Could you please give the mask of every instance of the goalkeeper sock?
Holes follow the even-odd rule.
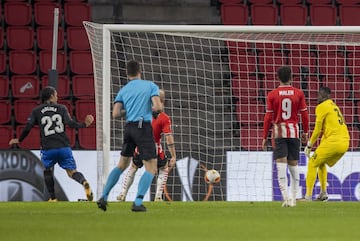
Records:
[[[288,200],[288,191],[287,189],[288,183],[286,169],[287,171],[287,163],[276,163],[277,167],[278,181],[281,193],[284,200]]]
[[[135,166],[131,164],[129,168],[128,172],[127,172],[123,182],[122,189],[122,193],[121,191],[120,196],[124,196],[125,197],[127,195],[128,191],[134,180],[135,175],[137,170],[137,167],[133,167]]]
[[[169,168],[167,167],[163,169],[161,169],[159,170],[159,174],[157,180],[157,184],[155,198],[162,198],[163,191],[164,187],[166,184],[168,177]]]
[[[318,171],[318,176],[320,184],[321,190],[321,192],[326,193],[327,191],[327,169],[325,164],[323,164],[319,166]]]
[[[152,182],[154,175],[151,173],[147,171],[145,171],[143,175],[141,177],[139,182],[138,189],[136,197],[135,202],[134,202],[136,206],[140,206],[142,203],[144,196],[148,190]]]
[[[313,165],[313,158],[310,158],[308,163],[308,167],[306,179],[306,197],[312,197],[313,190],[316,179],[317,171],[317,167]]]
[[[72,174],[72,179],[73,179],[82,185],[83,185],[86,180],[81,172],[76,172]]]
[[[294,166],[288,165],[289,169],[291,176],[290,174],[291,179],[290,183],[291,187],[292,197],[293,200],[296,200],[297,193],[299,185],[299,174],[298,165]]]
[[[105,201],[107,201],[108,197],[109,194],[114,185],[117,183],[122,172],[118,167],[115,167],[111,172],[109,175],[103,191],[103,195],[102,196]]]
[[[53,173],[51,169],[45,169],[44,172],[44,179],[46,187],[49,193],[51,199],[55,199],[56,198],[55,193],[54,182]]]

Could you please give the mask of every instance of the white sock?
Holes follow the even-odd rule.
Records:
[[[126,197],[127,194],[129,189],[132,184],[134,180],[135,175],[137,170],[138,169],[131,164],[129,169],[124,178],[122,185],[122,190],[119,196],[125,195],[124,196]]]
[[[278,182],[280,189],[280,190],[282,194],[283,200],[288,200],[288,196],[287,185],[288,181],[287,180],[287,172],[286,174],[287,168],[287,163],[276,163],[277,169],[278,178]]]
[[[155,198],[162,198],[163,191],[164,187],[166,184],[168,177],[169,168],[167,167],[163,169],[161,167],[159,170],[159,174],[157,179],[157,183],[156,190]]]
[[[297,193],[299,185],[299,170],[297,165],[295,166],[288,165],[289,169],[291,176],[290,174],[291,179],[290,183],[291,187],[292,197],[293,200],[296,200]]]

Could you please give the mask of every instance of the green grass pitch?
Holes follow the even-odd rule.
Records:
[[[157,241],[161,240],[172,241],[195,241],[199,240],[210,241],[253,241],[257,240],[266,241],[317,241],[360,240],[360,202],[299,202],[295,208],[282,208],[280,202],[164,202],[160,203],[148,202],[144,203],[148,210],[144,213],[134,213],[130,211],[131,203],[109,203],[108,210],[104,212],[98,209],[95,202],[59,202],[55,203],[41,202],[0,202],[0,237],[1,241],[95,241]]]

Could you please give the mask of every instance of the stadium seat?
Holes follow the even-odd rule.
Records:
[[[71,100],[59,99],[57,103],[66,106],[71,117],[73,118],[73,105]]]
[[[358,76],[360,76],[360,49],[357,49],[353,52],[351,52],[348,54],[347,61],[348,66],[350,74],[351,74],[357,77]]]
[[[48,72],[52,67],[52,51],[50,50],[41,50],[39,54],[39,61],[40,69],[41,73],[46,74],[48,74]],[[59,74],[63,74],[66,72],[67,68],[67,56],[64,51],[57,51],[57,64],[56,69],[58,73]]]
[[[9,25],[21,26],[30,25],[32,20],[32,5],[26,2],[5,2],[4,5],[4,15],[6,24]]]
[[[258,58],[258,63],[259,71],[264,74],[266,79],[273,80],[277,80],[277,72],[278,68],[286,64],[287,60],[286,56],[281,53],[283,52],[274,51],[273,53],[271,52],[263,52],[259,53]]]
[[[8,125],[0,125],[0,137],[1,135],[0,142],[0,149],[9,149],[13,147],[9,145],[10,138],[11,140],[14,136],[14,131],[12,126]]]
[[[335,1],[339,4],[356,4],[360,3],[360,1],[358,0],[337,0]]]
[[[65,23],[70,26],[83,26],[83,21],[90,21],[91,19],[91,10],[90,5],[84,2],[65,2],[64,7],[64,13]]]
[[[337,24],[337,12],[336,8],[332,5],[310,5],[310,21],[311,25],[318,26],[333,26]]]
[[[58,98],[61,99],[68,98],[70,94],[70,81],[68,76],[66,75],[59,75],[58,78],[57,83],[57,87],[56,89],[58,94]],[[43,86],[47,86],[50,84],[49,81],[48,75],[44,75],[42,78],[42,84]]]
[[[315,73],[317,64],[317,60],[316,56],[309,51],[305,51],[301,52],[296,51],[292,52],[292,50],[288,56],[289,61],[289,65],[292,69],[293,74],[298,74]]]
[[[360,132],[358,128],[356,127],[352,127],[349,125],[348,124],[348,128],[350,136],[350,142],[349,151],[359,151],[359,147]]]
[[[37,100],[25,99],[21,99],[23,100],[15,100],[14,103],[14,111],[15,121],[18,123],[22,124],[26,124],[27,122],[27,120],[31,113],[32,109],[36,107],[36,106],[41,103]]]
[[[263,132],[262,128],[248,128],[242,127],[240,133],[240,146],[242,150],[253,151],[261,151],[262,149],[262,140]]]
[[[273,0],[248,0],[249,3],[254,4],[268,4],[273,3]]]
[[[224,4],[226,5],[221,5],[221,15],[222,23],[225,25],[247,25],[248,21],[248,8],[246,5],[234,4]]]
[[[41,149],[40,138],[40,131],[38,126],[34,126],[31,130],[27,137],[21,142],[17,145],[21,148],[24,149],[36,150]],[[25,127],[25,125],[18,125],[16,128],[16,136],[19,138],[22,132]]]
[[[81,148],[86,149],[90,149],[95,150],[96,148],[96,127],[94,126],[90,126],[86,128],[81,128],[78,130],[79,144]]]
[[[9,94],[9,80],[7,76],[0,76],[0,99],[3,98],[8,98]]]
[[[22,50],[33,49],[34,45],[34,32],[31,26],[9,26],[7,29],[7,43],[9,48],[11,49]]]
[[[256,76],[250,76],[246,78],[233,77],[232,82],[232,87],[233,95],[238,98],[241,103],[246,103],[257,104],[258,100],[258,94],[260,85],[259,81]]]
[[[83,122],[86,116],[86,115],[90,114],[94,116],[95,119],[96,114],[95,101],[96,100],[77,100],[75,103],[75,112],[76,120],[80,122]],[[96,120],[94,120],[94,124],[95,122]]]
[[[242,126],[257,126],[264,121],[265,105],[261,104],[252,104],[246,103],[239,101],[237,104],[236,108],[237,118],[239,122]]]
[[[339,52],[327,51],[329,52],[320,52],[318,59],[319,67],[319,72],[324,75],[329,76],[335,76],[344,75],[346,72],[345,55],[344,57],[343,53]]]
[[[255,25],[277,25],[278,19],[278,11],[276,7],[274,5],[270,4],[254,4],[256,5],[251,5],[251,16],[252,24]]]
[[[39,26],[36,31],[37,33],[37,43],[38,47],[42,50],[52,50],[53,44],[53,27],[47,26]],[[64,29],[60,27],[59,26],[58,30],[57,49],[63,49],[64,45]]]
[[[290,4],[290,5],[295,4],[301,4],[302,2],[302,0],[277,0],[278,3],[283,5]]]
[[[40,83],[39,78],[35,75],[13,75],[11,78],[12,91],[13,97],[18,98],[39,98],[40,92]]]
[[[243,3],[243,0],[219,0],[221,4],[232,4]]]
[[[27,75],[31,74],[35,72],[37,67],[37,57],[35,52],[34,51],[26,50],[13,50],[9,52],[9,59],[10,71],[14,74]]]
[[[90,45],[85,28],[83,27],[68,27],[67,30],[67,39],[68,47],[73,50],[88,50],[90,49]]]
[[[336,76],[338,77],[332,76],[328,76],[330,77],[325,77],[322,81],[323,85],[328,87],[331,89],[332,93],[332,97],[336,102],[340,100],[342,100],[343,101],[351,96],[350,89],[350,80],[348,79],[344,76]]]
[[[230,53],[231,54],[237,55],[238,54],[246,54],[246,53],[251,51],[253,47],[253,44],[249,42],[239,42],[231,41],[227,41],[225,42],[227,46]]]
[[[281,24],[284,25],[306,25],[307,23],[308,14],[307,9],[304,5],[296,5],[286,4],[280,6],[280,14]]]
[[[70,143],[70,146],[73,148],[75,146],[76,140],[76,130],[73,128],[67,127],[66,130],[66,134],[69,139]]]
[[[11,111],[12,107],[11,106],[11,102],[8,100],[0,100],[0,124],[6,124],[10,122],[11,118]]]
[[[4,37],[5,39],[4,34],[4,30],[1,26],[0,29],[0,49],[3,49],[4,45]],[[0,21],[1,19],[1,13],[0,14]],[[0,10],[1,11],[1,8]]]
[[[251,53],[242,53],[238,54],[230,54],[229,65],[230,63],[230,69],[232,73],[233,74],[242,77],[246,78],[250,75],[254,75],[256,72],[256,56]]]
[[[74,75],[72,79],[72,84],[74,97],[81,99],[94,99],[95,97],[94,77],[93,75]]]
[[[346,123],[350,126],[354,123],[354,119],[355,107],[352,102],[343,100],[338,100],[334,99],[334,101],[337,105],[342,113]]]
[[[305,0],[308,2],[306,3],[313,4],[331,4],[332,0]]]
[[[34,14],[35,22],[37,25],[48,26],[53,26],[54,24],[54,10],[55,8],[59,8],[59,25],[61,25],[62,13],[62,9],[60,5],[58,3],[54,2],[47,2],[43,1],[45,2],[36,2],[34,5]]]
[[[93,74],[93,65],[91,53],[90,51],[71,51],[70,54],[70,70],[75,74],[80,74],[84,75]]]
[[[4,73],[6,71],[7,61],[7,56],[5,52],[4,51],[0,51],[0,73]]]
[[[358,112],[357,112],[359,115],[360,111],[360,100],[359,102],[360,98],[360,80],[359,76],[355,76],[357,77],[354,77],[353,84],[353,95],[355,100],[357,100],[358,106]],[[360,119],[359,120],[360,122]]]
[[[359,26],[360,24],[360,5],[340,5],[339,7],[339,11],[340,25],[345,26]]]

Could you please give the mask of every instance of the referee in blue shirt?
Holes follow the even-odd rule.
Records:
[[[135,148],[138,147],[139,151],[142,155],[145,168],[145,172],[140,179],[136,198],[131,208],[132,211],[147,211],[142,202],[145,194],[151,185],[153,178],[157,171],[157,160],[156,147],[154,142],[151,123],[152,117],[152,111],[161,111],[161,103],[159,95],[159,87],[151,81],[141,79],[141,70],[140,65],[137,61],[131,60],[126,64],[127,74],[129,81],[124,87],[119,90],[114,102],[112,114],[113,118],[120,117],[125,110],[126,116],[126,123],[124,132],[123,143],[120,160],[117,165],[110,173],[104,188],[102,196],[97,202],[98,207],[106,212],[108,195],[113,187],[118,181],[121,174],[129,165],[132,159]]]

